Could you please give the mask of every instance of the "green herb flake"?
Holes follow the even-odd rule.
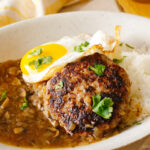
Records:
[[[24,103],[21,105],[20,110],[24,110],[27,106],[28,108],[28,104],[29,105],[27,100],[28,99],[24,98]]]
[[[42,48],[38,48],[34,50],[29,54],[31,55],[35,55],[33,56],[40,55],[42,52]]]
[[[126,47],[131,48],[129,49],[134,49],[134,47],[126,43],[126,45],[125,43]]]
[[[7,92],[8,91],[4,91],[1,96],[0,99],[0,101],[2,101],[6,98]]]
[[[84,47],[86,47],[90,44],[88,43],[90,42],[86,41],[85,40]]]
[[[75,46],[74,49],[74,51],[79,52],[84,52],[84,49],[83,48],[88,46],[89,44],[88,40],[87,42],[86,40],[83,44],[82,42],[79,46]]]
[[[101,100],[101,96],[98,94],[92,96],[93,103],[92,108],[94,109],[100,101]]]
[[[100,64],[96,64],[96,65],[93,66],[95,67],[89,66],[89,70],[90,69],[95,72],[98,76],[102,76],[104,72],[106,67],[105,66]]]
[[[111,98],[107,97],[106,97],[101,100],[101,96],[98,94],[94,95],[92,97],[93,102],[92,111],[94,112],[105,119],[110,119],[112,115],[113,109],[113,105],[114,103]]]
[[[137,122],[136,125],[141,125],[142,123],[141,122]]]
[[[41,57],[40,60],[41,60],[43,64],[47,64],[51,63],[52,59],[52,57],[50,56],[46,56],[48,57]]]
[[[126,57],[127,56],[124,56],[120,59],[113,59],[113,62],[117,64],[122,63]]]
[[[39,69],[42,65],[42,62],[39,58],[38,60],[34,60],[30,62],[29,63],[30,67],[32,65],[34,65],[35,69]]]
[[[36,60],[34,60],[30,62],[29,63],[30,67],[32,65],[34,65],[35,69],[40,69],[38,68],[42,67],[43,64],[47,64],[51,63],[52,59],[52,57],[50,56],[46,56],[48,57],[40,57]]]
[[[84,52],[84,51],[81,46],[75,46],[74,49],[74,51],[79,52]]]
[[[120,43],[119,46],[123,46],[123,43]]]
[[[56,86],[55,84],[55,89],[62,89],[63,87],[63,82],[61,80]]]

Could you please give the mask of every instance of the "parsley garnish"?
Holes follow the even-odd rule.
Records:
[[[61,80],[56,86],[55,84],[55,89],[59,89],[63,88],[63,82]]]
[[[24,98],[24,102],[20,108],[20,110],[24,110],[24,108],[28,107],[28,102],[26,98]]]
[[[127,56],[124,56],[120,59],[113,59],[113,62],[117,64],[122,63],[126,57]]]
[[[2,101],[6,98],[7,92],[8,91],[4,91],[1,96],[0,101]]]
[[[134,47],[126,43],[126,45],[125,43],[126,47],[131,48],[129,49],[134,49]]]
[[[92,97],[93,103],[92,108],[94,109],[100,101],[101,97],[99,94],[94,95]]]
[[[89,70],[90,69],[96,73],[97,75],[102,76],[104,71],[105,71],[106,66],[105,68],[105,66],[100,64],[96,64],[96,65],[93,66],[95,67],[89,66]]]
[[[90,44],[89,43],[88,41],[84,41],[86,42],[82,45],[85,47],[86,47]]]
[[[141,122],[137,122],[136,125],[138,125],[143,124]]]
[[[80,44],[79,46],[75,46],[74,49],[74,51],[80,52],[84,52],[84,51],[83,47],[87,47],[89,44],[88,40],[87,42],[86,40],[85,42]]]
[[[94,112],[105,119],[110,119],[111,115],[112,117],[113,108],[114,107],[112,107],[114,103],[111,98],[107,97],[106,97],[101,100],[101,96],[98,94],[94,95],[92,97],[93,102],[92,111]]]
[[[124,43],[120,43],[119,46],[122,46],[123,44]]]
[[[42,64],[48,64],[52,61],[52,57],[50,56],[46,56],[48,57],[40,57],[36,60],[34,60],[30,62],[29,61],[29,65],[34,65],[35,69],[40,69],[38,68],[42,67]]]
[[[34,50],[29,54],[32,55],[40,55],[42,52],[42,48],[38,48]]]

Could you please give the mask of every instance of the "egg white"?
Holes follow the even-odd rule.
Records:
[[[45,45],[54,43],[62,45],[68,50],[67,54],[54,62],[53,64],[47,67],[47,68],[40,72],[33,74],[29,72],[29,75],[27,75],[23,74],[23,79],[27,82],[33,83],[40,82],[46,80],[47,80],[55,73],[53,69],[54,68],[62,68],[67,64],[76,60],[84,56],[86,56],[92,54],[96,52],[101,52],[99,51],[91,51],[87,53],[85,52],[94,45],[98,45],[101,44],[104,50],[108,51],[107,50],[111,51],[115,47],[116,41],[114,37],[109,36],[103,32],[102,31],[98,31],[92,36],[91,36],[87,34],[81,34],[77,36],[73,37],[69,37],[67,36],[60,39],[61,40],[50,42],[42,45]],[[84,50],[84,52],[75,52],[74,49],[75,46],[85,42],[86,41],[90,42],[89,46],[83,48]],[[30,69],[29,67],[28,70]]]

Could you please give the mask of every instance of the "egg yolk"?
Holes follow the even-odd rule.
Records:
[[[21,66],[21,71],[26,75],[33,74],[41,72],[49,66],[53,64],[54,62],[62,57],[67,53],[67,49],[63,46],[59,44],[47,44],[49,45],[45,45],[39,46],[28,51],[23,57],[21,61],[20,68]]]

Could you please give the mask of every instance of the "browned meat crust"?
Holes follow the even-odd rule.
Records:
[[[48,81],[47,86],[47,92],[50,96],[48,110],[50,114],[53,119],[58,121],[59,123],[69,134],[78,133],[86,135],[86,133],[93,133],[95,127],[102,133],[111,129],[115,128],[126,114],[129,102],[128,98],[130,86],[130,82],[126,73],[125,70],[116,64],[115,64],[108,58],[102,54],[95,53],[95,54],[88,56],[84,57],[77,61],[66,65],[62,71],[57,73]],[[92,96],[95,94],[100,94],[102,98],[107,97],[111,97],[114,103],[112,117],[109,119],[105,119],[101,117],[92,111]],[[89,66],[93,66],[96,64],[102,64],[106,66],[103,76],[99,76],[95,74],[95,72],[89,69]],[[60,89],[55,89],[55,87],[61,80],[63,83],[63,87]]]

